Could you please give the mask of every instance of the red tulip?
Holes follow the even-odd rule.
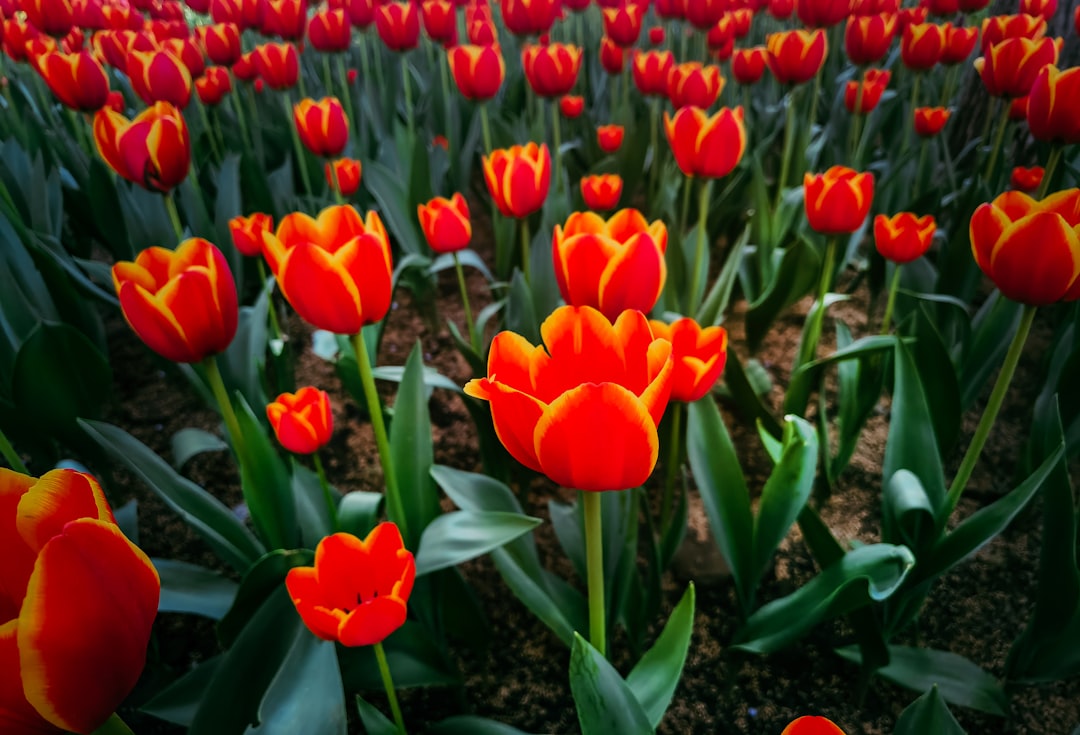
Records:
[[[648,4],[638,2],[634,0],[629,0],[618,4],[614,7],[602,9],[604,34],[620,47],[629,47],[636,44],[641,32],[645,12]]]
[[[1080,142],[1080,66],[1062,71],[1051,64],[1043,67],[1036,77],[1028,97],[1026,115],[1032,136],[1037,140],[1067,144]]]
[[[459,45],[447,51],[451,74],[460,92],[467,100],[487,100],[496,96],[505,76],[505,63],[497,46]]]
[[[421,6],[423,25],[428,36],[431,40],[450,48],[456,44],[457,38],[457,19],[454,4],[449,0],[424,0]]]
[[[875,246],[877,250],[884,258],[898,264],[909,263],[925,254],[931,245],[936,229],[936,223],[933,216],[927,215],[920,218],[910,212],[902,212],[890,217],[879,213],[874,219],[873,227]]]
[[[601,39],[599,57],[602,68],[610,75],[620,75],[623,71],[626,59],[626,49],[618,45],[605,35]]]
[[[362,167],[360,161],[352,158],[341,158],[325,164],[324,169],[324,174],[329,185],[339,190],[343,197],[350,197],[359,189]]]
[[[299,55],[295,46],[288,43],[264,43],[253,50],[252,57],[259,76],[272,89],[281,90],[288,89],[296,85],[299,77]],[[233,73],[237,73],[235,65]]]
[[[333,429],[333,423],[329,395],[325,392],[310,386],[301,387],[296,393],[282,393],[266,407],[267,418],[280,444],[288,451],[295,454],[313,454],[329,442]]]
[[[827,42],[825,32],[820,29],[813,31],[795,30],[770,34],[767,38],[767,52],[766,61],[775,78],[782,84],[800,84],[812,79],[822,67],[827,51]]]
[[[581,64],[582,52],[580,48],[569,44],[555,43],[547,46],[525,44],[522,53],[522,63],[526,77],[530,86],[537,95],[547,97],[558,97],[569,93],[575,84]]]
[[[133,50],[128,52],[127,72],[133,89],[148,106],[158,102],[167,102],[179,108],[185,107],[190,99],[192,91],[192,79],[189,70],[182,61],[167,50],[162,49],[148,52]]]
[[[941,107],[921,107],[914,110],[914,128],[916,133],[923,137],[931,137],[937,135],[945,125],[951,115],[951,111],[947,108]]]
[[[293,106],[294,119],[301,142],[315,155],[330,158],[340,155],[347,143],[349,130],[348,118],[339,100],[333,97],[326,97],[317,102],[309,98],[304,99]]]
[[[739,164],[746,147],[746,134],[743,122],[743,107],[722,108],[711,117],[702,109],[695,107],[686,107],[679,109],[673,118],[664,112],[665,132],[677,163],[685,175],[710,178],[719,178],[727,175]]]
[[[672,66],[668,79],[668,95],[673,107],[677,110],[687,106],[692,106],[707,109],[715,103],[725,83],[718,66],[704,65],[698,62],[688,62]]]
[[[109,92],[109,84],[108,77],[101,65],[88,50],[84,50],[74,54],[67,54],[52,52],[41,55],[36,60],[36,68],[55,96],[66,106],[72,109],[87,112],[95,111],[105,105]]]
[[[231,66],[239,60],[242,54],[242,49],[239,26],[233,23],[220,23],[204,27],[206,28],[203,40],[207,55],[215,65]]]
[[[204,75],[195,80],[195,89],[201,103],[208,106],[214,106],[220,103],[232,88],[231,77],[227,68],[220,66],[206,68]]]
[[[648,34],[650,44],[657,46],[663,44],[665,37],[665,29],[661,26],[654,26],[649,29]]]
[[[947,17],[955,16],[959,11],[959,0],[920,0],[920,5],[926,8],[929,14],[935,16]]]
[[[734,53],[732,60],[732,74],[738,83],[747,85],[757,83],[763,75],[766,65],[767,52],[765,46],[757,46],[744,49],[737,49]]]
[[[261,33],[266,36],[278,36],[284,40],[298,42],[304,38],[307,22],[307,0],[259,0],[262,6],[262,14],[260,26]]]
[[[928,23],[907,25],[903,30],[901,40],[901,60],[907,68],[919,71],[930,69],[941,60],[945,46],[945,27],[940,25]]]
[[[73,8],[70,0],[22,0],[21,9],[25,12],[28,23],[44,34],[59,38],[66,35],[72,30],[74,22]]]
[[[417,6],[412,2],[383,2],[376,7],[375,22],[377,33],[390,51],[403,52],[414,48],[419,44],[420,24],[420,19]]]
[[[955,27],[946,22],[944,45],[941,60],[941,64],[954,65],[966,61],[970,56],[978,40],[978,29],[973,27]]]
[[[541,208],[548,194],[551,175],[551,156],[546,144],[529,143],[525,146],[514,146],[510,148],[493,150],[490,156],[482,156],[483,171],[488,189],[497,207],[504,216],[520,218],[527,217]]]
[[[728,337],[724,327],[712,326],[703,329],[697,322],[685,316],[671,324],[656,320],[649,322],[654,337],[666,340],[672,344],[672,358],[674,366],[672,381],[671,400],[691,402],[701,399],[712,389],[726,365]]]
[[[585,206],[592,210],[605,211],[613,209],[617,206],[623,190],[623,182],[621,177],[616,174],[584,176],[579,183]]]
[[[584,98],[581,96],[565,95],[561,97],[559,102],[561,114],[568,119],[574,119],[578,117],[582,114],[584,107]]]
[[[802,24],[809,28],[827,28],[838,24],[847,19],[851,12],[851,0],[795,0],[795,11]]]
[[[985,56],[975,60],[975,67],[982,79],[988,93],[994,96],[1013,97],[1023,97],[1029,94],[1039,73],[1043,67],[1056,63],[1059,51],[1059,45],[1054,39],[1046,38],[1035,40],[1024,38],[1008,38],[990,47]]]
[[[263,213],[255,213],[248,216],[237,216],[230,219],[228,225],[234,246],[238,252],[249,257],[259,257],[262,253],[262,243],[264,233],[270,233],[273,229],[273,216]]]
[[[804,174],[804,202],[807,218],[812,229],[826,235],[835,235],[853,233],[859,229],[867,217],[873,196],[874,178],[870,172],[860,173],[844,166],[833,166],[823,174]]]
[[[456,252],[468,247],[472,234],[468,205],[461,193],[455,193],[451,199],[437,197],[425,204],[417,205],[418,216],[426,241],[433,251],[440,253]]]
[[[1025,14],[1017,15],[991,16],[983,20],[981,48],[984,55],[993,46],[1008,38],[1027,38],[1031,40],[1038,40],[1045,36],[1047,27],[1046,20],[1042,18]]]
[[[891,78],[891,72],[870,69],[865,72],[862,82],[850,81],[846,83],[844,100],[845,106],[850,113],[866,115],[876,107]],[[859,89],[861,85],[861,96]]]
[[[646,95],[667,96],[669,75],[674,65],[675,60],[673,52],[667,51],[650,50],[646,52],[635,51],[632,57],[631,70],[635,84],[640,93]]]
[[[94,119],[94,138],[100,154],[107,164],[122,177],[150,190],[168,192],[186,178],[190,165],[190,141],[187,127],[181,112],[168,102],[158,102],[130,120],[106,106],[97,112]]]
[[[864,16],[849,17],[845,29],[845,50],[851,62],[857,65],[865,65],[877,63],[887,55],[897,30],[897,20],[895,14],[877,14]]]
[[[789,724],[780,735],[846,735],[843,731],[830,720],[824,717],[816,716],[804,716],[798,718]]]
[[[1028,167],[1017,166],[1012,169],[1010,180],[1011,184],[1014,189],[1026,192],[1032,192],[1039,188],[1045,174],[1045,168],[1040,166]]]
[[[1019,13],[1040,17],[1048,21],[1052,19],[1058,8],[1058,0],[1020,0]]]
[[[619,149],[623,141],[624,135],[624,128],[620,125],[606,125],[597,127],[597,139],[599,147],[606,153],[612,153]]]
[[[325,53],[344,52],[348,50],[351,43],[351,27],[344,9],[332,10],[328,9],[317,12],[312,16],[308,26],[308,38],[312,46],[317,50]]]
[[[701,31],[706,31],[719,21],[725,9],[724,3],[720,0],[693,0],[684,3],[684,17],[693,27]]]
[[[537,35],[549,32],[560,10],[558,0],[501,0],[501,10],[505,26],[512,33],[519,36]]]

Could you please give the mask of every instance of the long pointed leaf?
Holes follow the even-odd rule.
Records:
[[[692,636],[695,602],[695,586],[691,583],[671,614],[664,628],[654,644],[634,667],[625,680],[636,699],[645,711],[653,728],[658,727],[670,703],[679,682]]]

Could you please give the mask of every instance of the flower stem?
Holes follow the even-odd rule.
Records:
[[[344,205],[346,201],[341,189],[338,170],[333,161],[327,160],[331,173],[332,187],[336,205]]]
[[[807,333],[807,338],[801,346],[797,367],[812,361],[815,357],[818,343],[822,331],[825,312],[825,299],[829,291],[836,259],[837,240],[836,236],[830,236],[827,241],[825,258],[820,277],[813,325]]]
[[[995,421],[1014,373],[1035,316],[1037,306],[1025,305],[1019,327],[1011,343],[987,404],[968,448],[946,497],[944,506],[938,518],[938,527],[943,530],[948,520],[958,503]]]
[[[651,201],[655,195],[655,190],[659,174],[659,163],[660,159],[659,142],[660,112],[660,104],[659,97],[653,97],[650,103],[650,136],[651,158],[649,168],[648,186],[647,191]]]
[[[279,321],[275,304],[273,302],[272,295],[268,306],[268,310],[271,329],[271,335],[273,339],[278,340],[282,339],[282,332]],[[268,276],[266,270],[264,260],[260,258],[257,260],[261,287],[265,287]]]
[[[406,55],[403,51],[400,55],[400,62],[402,75],[405,106],[406,121],[410,139],[415,139],[415,125],[413,109],[412,92],[412,84],[411,75]]]
[[[702,288],[702,283],[705,276],[703,272],[707,242],[707,229],[708,203],[711,184],[711,179],[701,179],[699,195],[699,214],[698,233],[690,292],[687,297],[688,314],[693,315],[697,311],[700,292]]]
[[[373,645],[381,676],[391,709],[397,730],[398,735],[406,735],[406,731],[403,718],[397,697],[386,656],[381,641]]]
[[[2,430],[0,430],[0,452],[14,470],[23,474],[29,474],[29,471]]]
[[[351,93],[347,70],[345,66],[345,54],[337,54],[337,68],[340,79],[340,83],[342,87],[345,107],[350,122],[350,126],[356,129],[358,136],[359,124],[356,122],[357,116],[353,107],[351,97]]]
[[[244,442],[238,421],[219,369],[215,356],[211,355],[204,360],[204,365],[208,382],[221,411],[229,435],[237,455],[242,463],[245,461]]]
[[[1008,125],[1010,107],[1007,103],[1003,109],[987,163],[987,167],[983,179],[989,183],[994,172],[998,156],[1003,143],[1006,129]]]
[[[551,115],[553,135],[553,143],[554,149],[552,152],[554,163],[555,191],[557,192],[561,191],[562,182],[561,167],[561,141],[560,118],[558,101],[553,98],[551,104]]]
[[[292,134],[296,162],[297,168],[299,168],[306,195],[310,197],[313,193],[310,177],[304,156],[304,150],[300,140],[299,133],[295,122],[291,104],[287,95],[282,94],[282,97],[287,124]]]
[[[587,561],[587,574],[590,638],[590,642],[599,653],[606,656],[606,614],[604,580],[601,498],[597,492],[580,491],[582,498],[585,520],[585,534]]]
[[[114,712],[107,721],[100,727],[93,732],[92,735],[134,735],[130,727]]]
[[[457,252],[453,252],[453,258],[465,317],[471,344],[473,349],[477,354],[482,356],[480,337],[477,331],[476,325],[473,320],[471,307],[467,290],[465,276]]]
[[[893,276],[891,280],[888,298],[882,323],[881,334],[888,335],[900,280],[900,276],[901,264],[895,264]]]
[[[661,529],[662,533],[666,531],[671,519],[674,493],[673,489],[681,462],[681,430],[683,407],[682,402],[673,402],[670,437],[669,442],[669,454],[667,463],[663,498],[662,502]]]
[[[531,239],[527,216],[521,219],[521,245],[522,269],[526,283],[531,284],[530,269],[530,249]]]
[[[777,187],[773,210],[774,218],[778,212],[789,172],[794,137],[795,117],[795,105],[796,89],[793,88],[788,97],[780,174],[777,180]]]
[[[331,530],[337,530],[338,526],[338,517],[336,504],[319,454],[316,451],[312,456],[328,512],[331,526]]]
[[[164,194],[165,205],[167,212],[177,238],[178,242],[184,239],[183,229],[172,192],[168,192]]]
[[[1054,145],[1049,156],[1044,172],[1043,178],[1037,191],[1036,198],[1040,200],[1045,198],[1051,182],[1055,170],[1062,156],[1063,146],[1059,145]]]
[[[488,103],[485,102],[480,105],[480,110],[484,148],[484,152],[490,156],[492,149],[492,140],[489,117],[488,110]]]
[[[910,109],[907,118],[905,129],[904,149],[908,148],[911,144],[914,133],[914,119],[915,111],[918,107],[919,93],[922,74],[916,71],[914,75],[911,92],[911,96]]]
[[[211,149],[214,159],[220,164],[223,158],[207,112],[206,107],[200,100],[197,104],[203,126],[207,133],[207,137],[210,141]]]

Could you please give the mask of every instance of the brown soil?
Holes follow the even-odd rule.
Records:
[[[684,674],[660,733],[779,733],[790,720],[802,714],[824,714],[852,735],[890,733],[897,716],[917,695],[882,681],[873,682],[863,703],[856,702],[857,669],[830,652],[845,631],[841,623],[826,626],[787,651],[764,658],[725,652],[739,621],[734,597],[698,502],[693,504],[687,545],[665,583],[667,597],[660,624],[691,579],[698,585],[694,636]],[[569,651],[508,590],[488,559],[480,559],[462,567],[489,618],[491,644],[483,655],[461,646],[458,662],[465,677],[464,703],[452,689],[402,691],[402,703],[410,730],[421,731],[423,723],[464,711],[500,720],[530,732],[571,733],[579,730],[567,678]],[[922,616],[919,644],[965,655],[995,675],[1002,675],[1006,652],[1027,621],[1034,595],[1039,543],[1039,510],[1034,506],[974,559],[939,582]],[[217,431],[217,416],[205,407],[178,374],[149,354],[118,318],[110,323],[109,342],[116,376],[115,401],[107,420],[124,428],[169,460],[171,435],[187,425]],[[343,391],[331,366],[310,353],[309,329],[295,319],[288,325],[293,349],[300,351],[296,380],[331,392],[336,430],[323,459],[332,482],[343,491],[380,489],[380,472],[370,427]],[[872,542],[879,538],[880,465],[888,428],[888,403],[884,400],[868,426],[858,451],[822,514],[840,540]],[[1030,350],[960,510],[963,516],[1008,489],[1036,386],[1039,350]],[[1009,720],[996,719],[954,706],[953,712],[969,733],[1068,734],[1080,723],[1080,681],[1015,691]],[[138,498],[141,544],[148,554],[219,566],[207,547],[134,478],[118,470],[109,488],[115,503]],[[472,376],[443,325],[434,328],[418,316],[408,293],[400,292],[386,330],[378,364],[402,364],[418,338],[427,362],[461,385]],[[142,692],[149,692],[217,650],[211,623],[189,616],[161,615]],[[459,397],[436,390],[431,406],[436,462],[471,471],[480,470],[474,427]],[[777,324],[757,356],[774,379],[773,404],[777,409],[808,302],[803,301]],[[817,572],[796,528],[784,544],[761,590],[764,601],[782,596]],[[198,455],[183,472],[233,506],[240,502],[236,471],[224,453]],[[760,489],[769,467],[755,430],[724,409],[751,488]],[[545,564],[583,587],[562,555],[548,523],[535,532]],[[449,271],[441,278],[436,306],[440,317],[463,324],[456,286]],[[547,518],[547,500],[559,490],[539,481],[524,495],[525,512]],[[837,310],[857,335],[865,326],[865,295]],[[139,733],[175,733],[180,729],[131,712],[129,717]],[[481,277],[469,277],[475,309],[490,299]],[[738,310],[730,324],[733,347],[746,359]],[[371,692],[368,699],[387,712],[385,698]],[[964,426],[968,437],[978,416],[973,414]],[[949,459],[951,471],[959,461],[959,450]],[[384,384],[384,397],[392,397],[392,387]]]

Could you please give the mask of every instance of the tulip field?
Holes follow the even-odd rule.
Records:
[[[1080,735],[1080,22],[1075,0],[0,0],[0,675],[2,735],[405,735],[728,733],[755,735]]]

